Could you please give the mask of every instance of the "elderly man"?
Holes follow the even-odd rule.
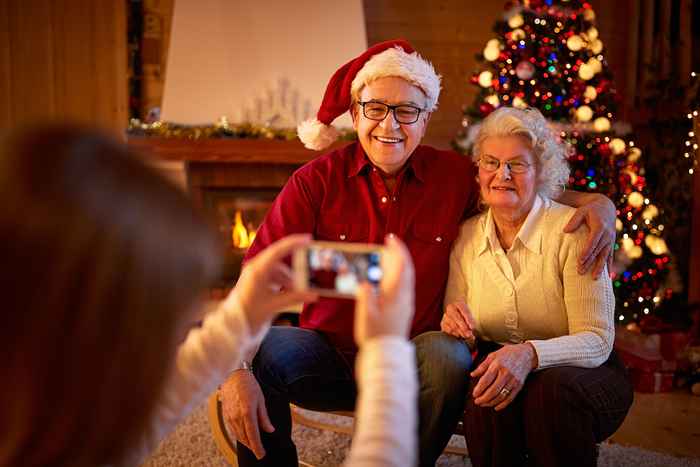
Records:
[[[317,240],[381,243],[386,235],[397,235],[407,244],[416,267],[415,315],[410,333],[416,349],[420,386],[419,401],[419,465],[432,467],[444,448],[463,411],[468,369],[472,361],[466,343],[439,331],[450,249],[461,222],[477,211],[479,188],[475,181],[476,171],[468,157],[420,145],[432,112],[436,109],[441,81],[431,64],[418,55],[406,41],[398,40],[376,44],[335,72],[328,85],[316,120],[300,124],[299,135],[307,147],[318,150],[328,147],[338,135],[330,125],[334,119],[349,110],[359,141],[321,156],[295,172],[274,202],[249,251],[250,258],[275,240],[292,233],[311,232]],[[353,304],[350,300],[322,299],[303,308],[299,328],[273,327],[256,353],[234,371],[222,389],[225,416],[236,435],[240,465],[297,466],[296,448],[291,440],[290,402],[315,410],[353,410],[356,394],[353,367],[356,350],[352,340]],[[582,273],[592,267],[598,273],[611,250],[614,237],[614,205],[602,195],[568,193],[559,200],[580,209],[568,227],[573,229],[585,219],[591,230],[588,246],[580,261]]]

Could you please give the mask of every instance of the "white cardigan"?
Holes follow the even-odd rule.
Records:
[[[346,467],[412,466],[416,464],[417,436],[417,382],[414,346],[404,338],[385,336],[373,339],[363,345],[358,355],[356,363],[359,395],[356,408],[356,426],[354,440],[346,463]],[[191,330],[183,344],[178,349],[172,374],[151,422],[149,433],[129,457],[129,461],[141,460],[185,417],[208,397],[227,377],[230,369],[238,365],[242,355],[257,347],[266,333],[267,327],[252,337],[245,315],[233,293],[218,309],[207,316],[201,327]]]
[[[476,333],[478,337],[501,343],[518,343],[529,340],[536,350],[539,369],[555,366],[569,365],[583,367],[597,367],[606,361],[612,349],[614,337],[614,297],[611,283],[606,269],[600,279],[592,279],[590,272],[583,275],[577,273],[577,260],[586,240],[587,228],[580,228],[570,235],[561,232],[574,212],[573,208],[537,196],[534,204],[508,252],[504,252],[498,239],[490,210],[465,222],[453,247],[450,259],[450,271],[445,300],[446,305],[461,299],[467,303],[476,321]]]

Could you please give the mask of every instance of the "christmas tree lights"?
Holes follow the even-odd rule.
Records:
[[[478,58],[483,66],[472,75],[470,82],[480,89],[475,101],[464,113],[463,129],[454,144],[465,152],[469,152],[479,121],[499,106],[537,107],[573,149],[569,158],[571,172],[568,187],[579,191],[605,193],[617,207],[615,263],[611,272],[617,303],[617,319],[621,322],[638,321],[671,295],[672,291],[662,286],[664,277],[670,265],[670,257],[664,237],[663,209],[655,205],[649,197],[641,151],[628,135],[630,126],[616,122],[618,98],[610,71],[603,53],[604,47],[595,24],[595,14],[590,4],[582,1],[530,0],[509,3],[503,19],[496,22],[494,28],[496,37],[488,41]],[[697,150],[697,142],[688,145],[689,150]]]

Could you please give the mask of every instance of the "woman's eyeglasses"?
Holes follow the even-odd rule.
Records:
[[[527,172],[532,165],[526,162],[519,160],[501,161],[498,159],[484,155],[479,158],[478,163],[481,168],[490,172],[494,172],[498,170],[501,165],[503,165],[507,167],[511,173],[518,174]]]

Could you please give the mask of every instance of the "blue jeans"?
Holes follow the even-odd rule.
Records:
[[[258,466],[282,467],[298,465],[296,448],[291,439],[291,423],[290,402],[304,408],[321,411],[354,410],[357,393],[351,362],[334,348],[320,332],[292,327],[272,327],[262,344],[253,362],[254,372],[265,397],[268,414],[275,429],[273,433],[260,432],[267,455],[259,462],[250,450],[238,442],[238,462],[241,467]],[[467,347],[463,342],[439,332],[428,332],[414,338],[420,385],[419,402],[419,457],[421,466],[433,466],[443,450],[463,412],[471,357]]]

